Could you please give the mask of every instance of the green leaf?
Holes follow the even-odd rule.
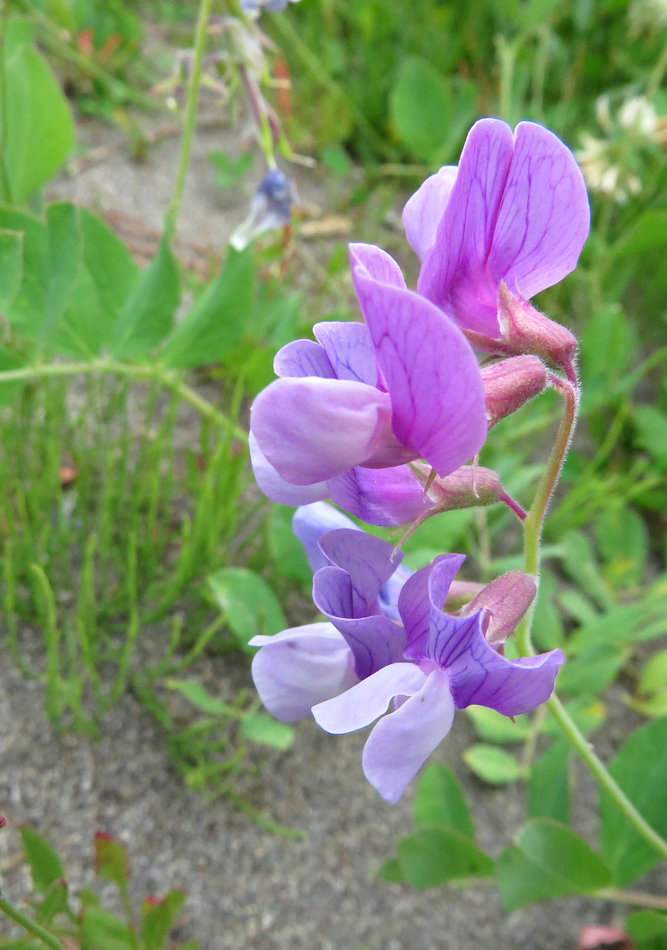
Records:
[[[228,717],[232,711],[230,706],[226,703],[210,695],[200,683],[193,681],[178,680],[170,678],[165,681],[166,688],[176,690],[186,697],[192,704],[196,706],[203,712],[216,717],[221,716]]]
[[[611,876],[603,861],[582,838],[566,826],[547,818],[530,819],[520,831],[514,844],[507,847],[497,859],[497,878],[503,906],[509,913],[530,902],[575,894],[593,894],[599,889],[609,885]]]
[[[180,291],[177,267],[170,250],[168,237],[163,235],[158,251],[146,270],[142,273],[123,305],[111,334],[110,353],[113,358],[134,359],[146,358],[171,330],[174,313],[180,301]]]
[[[595,535],[598,547],[603,559],[607,562],[607,574],[613,587],[618,588],[639,584],[643,576],[647,560],[649,543],[648,532],[643,518],[631,508],[624,506],[618,506],[614,508],[609,508],[602,512],[595,523]]]
[[[270,635],[281,631],[287,627],[287,622],[279,602],[265,581],[253,571],[243,568],[224,568],[209,576],[207,583],[215,601],[225,615],[226,621],[241,647],[253,651],[246,645],[253,636],[260,634]]]
[[[23,271],[23,235],[20,231],[6,230],[0,230],[0,310],[5,311],[11,304],[18,292],[22,281]]]
[[[663,247],[667,244],[667,210],[649,208],[636,218],[631,229],[623,234],[611,252],[617,257],[625,257],[643,254],[656,248]]]
[[[67,906],[68,890],[67,885],[62,878],[58,878],[51,883],[45,892],[43,900],[39,904],[36,909],[36,919],[39,924],[48,926],[54,919],[59,914],[64,912]]]
[[[302,544],[295,536],[292,529],[292,519],[294,515],[294,509],[274,504],[269,519],[269,547],[271,555],[275,563],[280,565],[281,576],[287,578],[298,581],[304,588],[310,589],[312,585],[312,572],[308,564]]]
[[[439,886],[451,880],[491,876],[494,871],[494,862],[490,857],[473,845],[469,838],[451,829],[436,827],[418,829],[398,843],[397,860],[403,877],[416,889]]]
[[[376,873],[375,877],[377,880],[384,881],[391,883],[401,883],[404,879],[398,859],[394,858],[387,861],[382,864]]]
[[[558,676],[558,690],[570,696],[594,696],[600,692],[615,679],[627,660],[625,652],[614,644],[594,643],[568,661],[561,669]]]
[[[528,716],[518,716],[513,720],[488,707],[476,706],[466,707],[466,713],[479,737],[490,743],[523,742],[531,732],[532,726]]]
[[[104,832],[97,832],[94,837],[95,862],[95,869],[98,876],[114,883],[122,890],[128,881],[129,873],[129,864],[127,854],[122,844]]]
[[[142,907],[142,913],[141,934],[146,950],[163,950],[167,936],[186,898],[185,891],[171,891],[164,899],[156,901],[144,900]]]
[[[262,743],[284,751],[292,745],[294,738],[294,729],[285,723],[278,721],[263,712],[254,715],[246,716],[241,721],[241,732],[247,738],[255,742]]]
[[[418,784],[413,807],[415,822],[419,825],[438,825],[445,828],[451,828],[473,841],[475,837],[474,824],[462,789],[453,772],[440,763],[432,763],[425,768]]]
[[[609,765],[610,773],[645,819],[660,835],[667,836],[667,717],[649,723],[631,735]],[[651,845],[640,836],[607,792],[602,792],[600,796],[601,827],[600,832],[601,850],[611,869],[616,885],[626,885],[658,863],[659,857]]]
[[[649,405],[640,405],[634,411],[634,419],[637,427],[639,444],[654,458],[659,462],[662,468],[667,468],[667,416],[657,408]]]
[[[514,781],[523,776],[523,769],[519,762],[510,754],[495,746],[483,744],[477,744],[467,749],[463,754],[463,759],[469,767],[479,778],[491,784],[506,784]]]
[[[46,344],[53,344],[69,355],[81,355],[87,353],[87,347],[83,346],[76,330],[63,325],[62,318],[72,297],[82,266],[82,240],[79,221],[79,209],[68,203],[59,203],[47,207],[46,217],[48,248],[48,281],[45,291],[43,315],[39,341]]]
[[[0,117],[7,130],[7,140],[4,159],[10,190],[9,195],[2,186],[1,192],[4,200],[22,204],[47,181],[72,150],[74,143],[74,125],[70,107],[48,65],[34,49],[21,44],[9,55],[5,67],[5,101],[7,105],[6,117]]]
[[[165,366],[176,368],[191,368],[226,360],[245,332],[250,319],[254,300],[254,270],[251,247],[240,253],[229,247],[224,268],[218,277],[204,289],[180,324],[176,326],[166,341],[160,359]]]
[[[136,938],[128,926],[116,918],[113,914],[100,908],[88,908],[83,913],[81,919],[81,928],[84,939],[94,950],[136,950]]]
[[[58,855],[53,849],[43,838],[30,828],[22,827],[20,830],[25,856],[30,868],[34,889],[43,894],[54,881],[65,877],[65,871]]]
[[[653,910],[642,910],[630,914],[626,920],[625,927],[626,931],[631,938],[636,941],[643,941],[651,939],[667,933],[667,915]]]
[[[17,381],[3,382],[2,372],[20,368],[25,365],[26,361],[18,357],[15,353],[0,347],[0,407],[10,404],[24,385],[26,384],[21,381]]]
[[[425,60],[412,56],[404,59],[399,68],[390,98],[391,120],[399,138],[417,157],[431,162],[444,152],[447,143],[454,144],[468,122],[474,108],[476,92],[474,84],[455,78],[446,78]]]
[[[537,817],[546,817],[568,824],[570,815],[570,796],[568,767],[571,751],[568,741],[562,740],[553,744],[531,767],[529,781],[528,816],[532,818]]]

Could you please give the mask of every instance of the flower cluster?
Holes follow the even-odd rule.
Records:
[[[294,524],[314,570],[313,601],[327,620],[251,641],[260,648],[253,661],[253,678],[266,708],[284,721],[311,715],[330,733],[350,732],[377,722],[364,749],[363,766],[368,779],[388,801],[394,802],[451,727],[455,709],[484,704],[510,717],[527,711],[549,698],[562,657],[560,651],[510,661],[502,646],[529,607],[537,590],[533,578],[515,571],[475,590],[454,580],[464,556],[445,554],[412,575],[399,565],[400,555],[390,544],[359,529],[324,499],[370,524],[394,526],[412,523],[412,531],[426,517],[456,507],[504,502],[523,520],[526,512],[505,493],[497,474],[476,464],[490,428],[550,385],[574,393],[576,340],[571,333],[535,310],[528,299],[574,270],[589,228],[589,208],[583,176],[568,148],[552,133],[535,123],[521,122],[514,132],[498,119],[482,119],[469,132],[458,167],[446,166],[426,181],[406,205],[403,217],[407,239],[422,263],[416,291],[408,288],[398,264],[379,247],[357,244],[350,246],[351,274],[363,321],[317,323],[313,340],[297,340],[280,349],[273,364],[278,378],[256,397],[251,412],[250,453],[258,486],[272,500],[299,507]],[[487,354],[481,367],[475,349]]]

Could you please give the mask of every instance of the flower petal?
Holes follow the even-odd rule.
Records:
[[[439,592],[444,594],[440,607],[444,605],[447,593],[456,574],[465,560],[465,555],[457,554],[441,555],[432,563],[414,573],[404,585],[398,600],[398,609],[406,630],[407,646],[405,653],[406,658],[417,661],[428,655],[427,650],[431,628],[431,603],[429,599],[429,586],[434,568],[437,566]]]
[[[590,209],[583,175],[570,150],[554,133],[535,123],[521,122],[516,129],[512,162],[495,230],[489,262],[489,268],[497,281],[503,280],[510,290],[528,298],[561,280],[575,268],[590,227]]]
[[[322,535],[329,531],[339,528],[344,528],[361,531],[352,520],[332,506],[322,501],[318,501],[312,504],[299,506],[292,517],[292,529],[294,534],[302,544],[310,567],[313,573],[329,564],[329,561],[319,546],[319,541]]]
[[[252,676],[262,702],[270,713],[283,721],[294,721],[309,715],[312,706],[347,690],[357,682],[353,655],[342,636],[328,623],[323,622],[286,630],[274,636],[255,636],[249,645],[262,647],[252,660]]]
[[[357,246],[353,269],[353,280],[364,316],[370,331],[378,363],[384,375],[391,399],[393,413],[392,426],[396,439],[432,465],[441,477],[462,465],[479,451],[484,443],[487,431],[484,388],[476,358],[464,335],[430,302],[405,288],[379,282],[365,266],[366,246]],[[378,262],[376,252],[372,257],[373,266]]]
[[[362,759],[363,769],[367,779],[388,802],[396,803],[428,757],[450,731],[454,717],[455,707],[447,680],[447,674],[442,671],[435,671],[429,675],[421,689],[406,700],[397,710],[381,719],[372,732],[365,746]]]
[[[305,505],[322,500],[329,495],[329,489],[325,481],[317,482],[304,486],[296,486],[284,480],[267,460],[259,447],[251,430],[249,437],[249,443],[250,457],[254,475],[259,488],[270,499],[280,504],[287,505]]]
[[[281,348],[274,357],[273,368],[278,377],[303,377],[312,376],[335,379],[336,374],[323,347],[311,340],[301,339],[290,342]]]
[[[398,696],[409,696],[419,691],[427,678],[416,665],[408,663],[395,663],[384,668],[347,690],[347,692],[314,706],[312,710],[313,716],[320,727],[331,734],[341,734],[355,731],[368,725],[384,713],[392,699]]]
[[[418,283],[419,292],[438,305],[463,327],[496,338],[499,333],[497,314],[497,284],[487,268],[487,259],[490,252],[513,152],[513,138],[511,128],[501,120],[486,118],[475,123],[468,135],[462,152],[457,175],[447,206],[439,225],[435,243],[424,259]]]
[[[338,615],[351,617],[365,615],[370,605],[375,606],[380,588],[386,583],[402,560],[403,553],[396,550],[392,544],[380,538],[358,531],[341,528],[327,532],[320,538],[320,547],[330,562],[348,576],[351,595],[350,608],[351,612],[342,613]]]
[[[384,469],[371,469],[358,466],[329,481],[329,489],[332,500],[344,510],[370,524],[381,526],[398,526],[410,523],[431,507],[431,502],[424,499],[423,487],[406,464]]]
[[[357,382],[308,377],[300,379],[279,379],[269,385],[254,400],[251,416],[252,431],[264,455],[282,478],[296,485],[307,485],[334,477],[375,456],[379,458],[387,445],[394,447],[396,442],[391,433],[391,408],[388,396],[374,388]]]
[[[457,174],[457,166],[450,165],[441,167],[438,172],[427,178],[417,191],[411,197],[405,205],[402,216],[408,242],[421,262],[435,243],[439,223],[446,209]]]
[[[367,326],[359,322],[349,322],[331,321],[314,324],[313,332],[319,343],[324,349],[337,378],[357,381],[375,387],[377,383],[378,372],[371,339]]]
[[[496,652],[483,637],[473,639],[468,652],[449,667],[451,687],[457,709],[473,704],[491,707],[503,715],[514,716],[530,711],[548,700],[553,690],[558,669],[564,662],[564,656],[559,649],[537,656],[511,661]]]

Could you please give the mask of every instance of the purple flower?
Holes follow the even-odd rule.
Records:
[[[474,704],[490,707],[509,717],[527,712],[550,698],[558,668],[565,660],[559,649],[539,656],[509,661],[484,637],[484,609],[465,617],[453,617],[442,612],[451,582],[464,559],[462,555],[443,555],[408,579],[402,588],[398,605],[406,641],[403,661],[395,660],[379,666],[346,691],[313,707],[315,720],[326,732],[341,734],[364,728],[380,718],[365,745],[362,762],[367,779],[387,801],[397,802],[408,784],[451,728],[455,710]],[[327,613],[337,629],[344,630],[341,619]],[[377,630],[367,621],[365,630]],[[390,702],[394,709],[385,715]],[[363,632],[358,619],[356,629]]]
[[[408,240],[422,263],[417,289],[465,329],[496,340],[502,335],[498,319],[498,293],[502,281],[512,293],[528,298],[561,280],[574,269],[589,231],[590,213],[584,178],[570,150],[552,132],[535,123],[521,122],[513,134],[510,126],[497,119],[485,118],[475,124],[467,137],[458,167],[446,166],[426,181],[405,206],[403,217]]]
[[[291,222],[291,207],[295,200],[296,194],[293,184],[277,167],[267,172],[251,200],[248,216],[241,224],[237,226],[230,237],[230,243],[236,250],[241,251],[256,237],[263,232],[285,226]]]
[[[393,709],[373,730],[364,750],[363,765],[367,778],[387,800],[395,803],[430,753],[450,730],[455,709],[474,704],[489,706],[510,717],[528,711],[548,699],[563,655],[560,651],[513,661],[506,660],[495,641],[507,637],[529,605],[536,589],[533,580],[515,571],[493,582],[478,595],[465,616],[451,616],[442,612],[453,579],[465,557],[446,554],[412,575],[400,566],[400,557],[390,544],[356,529],[336,528],[319,538],[319,550],[326,564],[314,574],[313,601],[329,622],[291,629],[272,637],[254,637],[250,645],[261,646],[252,663],[253,678],[263,703],[275,716],[289,722],[312,713],[322,728],[334,734],[360,729],[382,716],[393,699]],[[308,536],[305,546],[312,551],[312,532],[332,515],[305,509],[301,514]]]
[[[404,464],[422,457],[442,477],[454,471],[479,451],[486,437],[485,392],[475,355],[461,331],[427,300],[407,289],[398,265],[379,248],[355,244],[351,248],[353,278],[365,323],[319,323],[313,328],[317,342],[299,339],[280,350],[273,364],[279,378],[258,395],[252,407],[250,449],[258,486],[275,501],[300,505],[330,496],[343,508],[376,524],[400,524],[417,517],[425,508],[421,488]]]

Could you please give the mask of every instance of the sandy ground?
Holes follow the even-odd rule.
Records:
[[[185,888],[189,895],[178,938],[197,938],[205,950],[338,950],[496,950],[501,947],[534,950],[573,950],[584,923],[622,921],[623,909],[591,901],[563,900],[530,907],[506,917],[493,888],[443,889],[417,893],[405,887],[373,881],[376,869],[393,854],[397,838],[411,829],[411,790],[396,808],[383,802],[363,778],[360,761],[363,736],[328,738],[309,721],[298,725],[296,745],[285,754],[271,753],[261,777],[247,788],[250,801],[283,823],[306,830],[306,840],[296,841],[269,835],[223,799],[209,804],[185,787],[170,765],[163,735],[144,709],[128,696],[121,701],[103,725],[100,742],[52,732],[43,714],[41,685],[24,681],[10,662],[0,665],[0,810],[10,825],[0,836],[0,868],[6,893],[17,902],[28,892],[27,871],[21,866],[17,825],[25,822],[47,837],[64,857],[73,891],[91,883],[92,836],[99,828],[119,838],[130,851],[135,895],[162,894],[172,888]],[[151,149],[144,164],[131,163],[122,149],[113,147],[73,177],[63,177],[50,190],[50,196],[76,200],[97,210],[120,212],[158,230],[169,196],[177,155],[177,140],[167,139]],[[198,135],[178,231],[184,241],[219,248],[245,212],[248,198],[262,172],[227,196],[217,191],[206,155],[212,148],[238,148],[238,136],[217,129]],[[459,715],[452,735],[437,753],[461,775],[472,800],[481,844],[496,854],[517,829],[523,814],[520,789],[493,790],[478,783],[461,763],[460,752],[472,739],[465,716]],[[594,789],[585,780],[577,827],[593,839],[596,822]],[[243,658],[231,669],[213,668],[223,694],[228,682],[248,677]],[[317,179],[299,170],[299,191],[309,200],[319,199]],[[83,137],[92,146],[109,144],[108,134],[89,126]],[[602,751],[617,748],[624,730],[622,723],[606,734]]]

